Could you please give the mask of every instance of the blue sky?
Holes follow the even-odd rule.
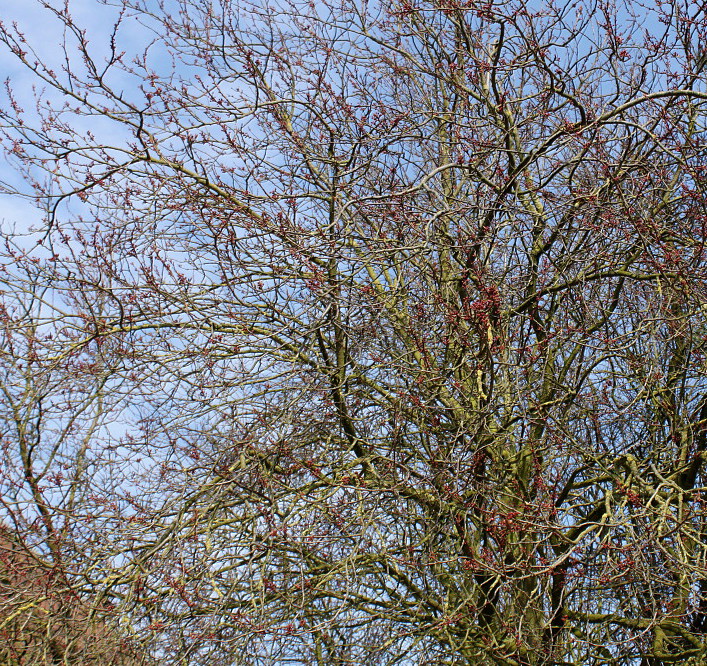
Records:
[[[41,2],[34,0],[15,2],[11,0],[0,0],[0,19],[6,27],[15,24],[24,35],[39,61],[57,71],[61,71],[67,59],[62,47],[64,33],[63,24]],[[116,8],[95,0],[69,0],[69,11],[78,26],[85,29],[89,44],[95,55],[96,61],[100,63],[105,57],[111,29],[119,15]],[[48,98],[58,103],[58,96],[52,91],[43,94],[35,75],[19,62],[4,45],[0,44],[0,69],[2,81],[9,80],[13,92],[24,111],[30,114],[35,105],[35,95],[40,91],[42,99]],[[21,233],[40,224],[42,214],[31,201],[6,193],[0,193],[0,232],[5,233],[14,230]],[[128,19],[121,24],[119,49],[129,51],[143,49],[148,41],[148,34],[133,21]],[[22,179],[3,154],[0,158],[0,182],[12,188],[24,189]],[[78,52],[72,50],[69,38],[68,56],[76,63]],[[4,90],[0,92],[3,106],[7,99]],[[62,6],[60,2],[49,1],[49,5]]]

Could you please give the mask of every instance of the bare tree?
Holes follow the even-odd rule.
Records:
[[[46,213],[32,233],[9,235],[3,264],[3,511],[62,574],[68,586],[166,664],[701,664],[707,657],[707,557],[704,468],[707,459],[705,45],[707,18],[701,6],[679,0],[650,4],[442,1],[265,3],[120,0],[113,30],[89,35],[62,5],[41,2],[63,35],[61,63],[50,65],[21,27],[3,27],[0,39],[37,81],[37,104],[32,113],[10,82],[1,120],[7,154],[26,179],[10,193],[32,197]]]

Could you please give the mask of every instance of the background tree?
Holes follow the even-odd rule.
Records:
[[[62,578],[63,570],[57,567],[48,566],[38,554],[26,548],[11,531],[3,528],[0,537],[0,598],[2,605],[0,612],[0,660],[8,666],[17,666],[21,664],[86,664],[114,666],[130,666],[147,662],[145,655],[133,649],[128,639],[109,629],[95,614],[89,603],[74,594],[70,582],[67,586]]]
[[[701,6],[676,0],[652,4],[439,1],[260,3],[122,0],[113,30],[89,36],[65,6],[39,2],[64,36],[59,60],[52,65],[20,27],[3,26],[0,39],[37,81],[35,111],[10,84],[1,117],[7,154],[26,180],[11,193],[33,198],[46,212],[36,229],[9,234],[3,265],[3,504],[6,521],[38,547],[74,590],[166,664],[698,664],[707,659],[707,566],[704,469],[707,454],[705,136],[705,14]]]

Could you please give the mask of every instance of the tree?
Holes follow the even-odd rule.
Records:
[[[2,602],[0,613],[0,657],[7,666],[23,664],[85,664],[119,666],[132,666],[145,663],[143,656],[132,650],[127,640],[111,630],[102,622],[96,619],[89,604],[72,594],[71,586],[66,587],[61,579],[61,570],[47,566],[37,554],[28,549],[5,527],[0,529],[0,598]]]
[[[381,4],[340,0],[262,3],[120,0],[113,31],[87,33],[64,5],[41,2],[64,36],[59,64],[52,65],[20,27],[3,26],[0,40],[37,81],[35,111],[10,84],[1,117],[7,154],[25,179],[7,192],[32,198],[45,213],[35,229],[8,235],[3,265],[3,513],[83,597],[166,664],[700,664],[707,658],[707,541],[704,506],[707,435],[705,45],[707,18],[701,6],[679,0],[647,4],[409,0]]]

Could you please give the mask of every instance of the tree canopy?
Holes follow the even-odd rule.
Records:
[[[59,572],[75,594],[149,658],[165,664],[633,665],[700,664],[707,660],[707,356],[707,58],[707,17],[702,5],[680,0],[641,3],[449,0],[237,2],[230,0],[117,0],[105,3],[115,25],[84,26],[67,3],[37,2],[56,29],[57,51],[27,25],[2,25],[0,44],[25,69],[8,82],[0,119],[6,157],[22,177],[4,179],[4,192],[36,203],[36,219],[6,225],[0,268],[0,513],[3,521]]]

